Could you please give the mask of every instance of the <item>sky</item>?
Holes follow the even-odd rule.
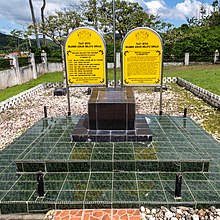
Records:
[[[134,2],[138,2],[143,8],[148,10],[148,12],[152,14],[159,15],[161,19],[165,21],[173,24],[178,27],[182,24],[187,23],[186,18],[194,17],[199,18],[199,11],[202,4],[206,7],[208,14],[212,9],[211,5],[214,0],[128,0]],[[31,23],[31,18],[29,2],[28,0],[0,0],[0,33],[10,34],[13,29],[24,30],[27,25]],[[46,14],[52,14],[55,10],[59,10],[64,8],[73,3],[80,0],[46,0],[47,4],[45,10]],[[43,0],[32,0],[35,12],[35,16],[37,20],[40,20],[40,9],[42,5]]]

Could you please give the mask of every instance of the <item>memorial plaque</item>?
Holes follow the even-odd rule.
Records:
[[[68,79],[68,85],[79,85],[83,86],[94,85],[96,86],[99,85],[101,86],[106,84],[105,46],[104,40],[101,36],[97,31],[90,28],[85,28],[81,27],[83,28],[78,28],[71,32],[66,41],[65,48],[65,54],[66,68]]]
[[[153,86],[160,85],[161,81],[162,63],[162,54],[163,52],[162,41],[159,35],[153,30],[149,28],[136,28],[128,33],[125,38],[123,42],[122,50],[123,56],[123,84],[127,86]]]

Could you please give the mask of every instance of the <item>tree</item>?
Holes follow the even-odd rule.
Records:
[[[134,28],[138,27],[145,26],[156,29],[160,29],[162,26],[162,21],[159,20],[159,17],[152,14],[149,14],[145,11],[143,9],[138,3],[116,0],[115,9],[116,26],[116,30],[119,34],[122,40],[126,34],[131,30]],[[109,2],[105,0],[100,1],[99,14],[99,21],[101,25],[101,29],[102,29],[104,33],[112,32],[113,23],[112,10],[112,2],[113,1]]]
[[[116,28],[116,32],[120,35],[120,40],[132,29],[138,27],[145,26],[160,30],[166,27],[168,25],[164,22],[160,21],[159,17],[152,14],[148,14],[138,3],[129,2],[124,0],[116,0],[115,5]],[[95,0],[90,0],[86,2],[81,2],[79,6],[73,5],[71,6],[75,9],[76,7],[80,12],[84,21],[84,25],[91,25],[104,34],[111,33],[113,32],[113,5],[112,1],[102,0],[97,1]]]
[[[193,16],[192,18],[186,18],[189,26],[198,26],[200,23],[198,19]]]
[[[58,45],[62,48],[64,43],[64,41],[70,32],[77,27],[79,27],[81,23],[81,19],[80,15],[76,12],[65,9],[64,11],[57,11],[53,14],[48,16],[49,17],[45,17],[45,20],[44,25],[41,23],[39,23],[38,28],[41,33],[45,32],[46,36],[50,38]]]
[[[76,8],[77,8],[77,11],[81,11],[80,12],[84,25],[89,26],[95,27],[93,28],[97,30],[98,30],[98,11],[97,0],[89,0],[87,1],[81,1],[80,4],[76,5],[72,5],[73,9]]]
[[[217,11],[218,5],[218,0],[214,0],[212,4],[213,10],[215,13]]]
[[[67,37],[71,31],[77,27],[79,27],[81,23],[81,16],[76,12],[65,9],[65,10],[60,11],[56,11],[55,13],[50,15],[46,17],[44,17],[44,23],[39,23],[38,26],[39,31],[47,36],[55,43],[60,47],[62,55],[63,70],[65,69],[64,54],[64,42]],[[33,25],[30,25],[28,29],[33,30],[34,29]],[[65,73],[64,75],[64,84],[65,82]]]
[[[40,43],[38,35],[38,31],[36,21],[33,7],[32,0],[29,0],[29,2],[31,13],[33,25],[35,36],[37,43],[37,47],[40,48]]]
[[[203,5],[201,5],[200,10],[201,18],[204,19],[207,11],[206,12],[206,7]]]
[[[16,42],[15,47],[17,51],[20,51],[20,39],[22,36],[22,31],[15,29],[11,31],[10,34],[14,37],[16,38]]]

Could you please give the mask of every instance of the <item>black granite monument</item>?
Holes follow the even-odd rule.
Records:
[[[82,116],[75,128],[72,135],[72,140],[77,142],[84,142],[88,141],[97,142],[115,142],[138,141],[152,141],[152,134],[150,130],[146,119],[144,115],[135,115],[135,100],[132,88],[130,87],[126,87],[124,88],[93,88],[88,104],[88,114]]]

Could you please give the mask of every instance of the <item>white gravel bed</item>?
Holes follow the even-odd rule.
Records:
[[[43,107],[47,105],[48,113],[48,117],[55,117],[60,116],[67,115],[67,100],[66,96],[53,96],[54,89],[47,89],[30,98],[30,99],[20,104],[13,108],[9,109],[4,112],[0,113],[0,149],[4,148],[27,129],[44,116],[44,112]],[[148,89],[148,91],[142,87],[138,92],[135,89],[136,109],[136,113],[143,114],[159,114],[159,99],[160,93],[152,92],[153,91]],[[70,92],[71,102],[71,115],[79,115],[87,113],[87,105],[89,96],[85,94],[86,88],[71,88]],[[183,106],[181,110],[178,101],[179,94],[178,94],[173,91],[168,89],[169,90],[163,93],[163,114],[172,115],[183,115]],[[203,119],[197,114],[190,114],[191,117],[198,122]],[[196,100],[197,98],[192,95],[192,98]]]

